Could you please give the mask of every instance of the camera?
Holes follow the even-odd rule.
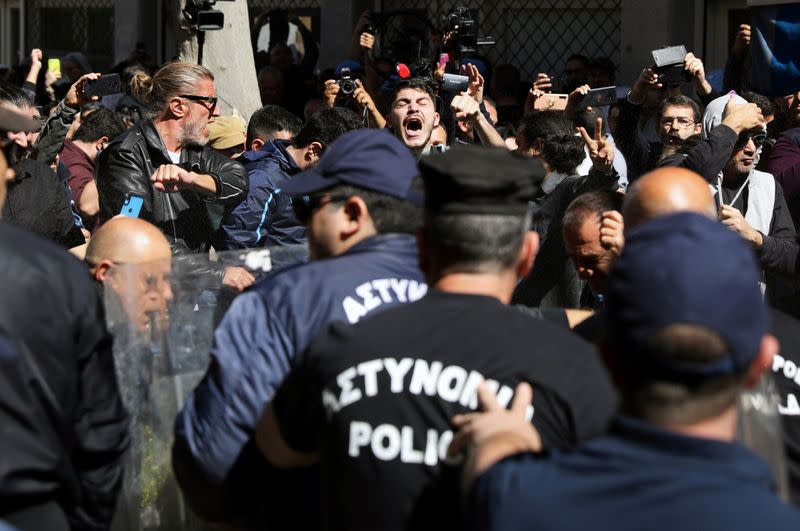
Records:
[[[339,77],[336,81],[340,88],[339,92],[341,95],[348,96],[352,95],[356,90],[358,88],[353,77],[352,77],[350,68],[342,68]]]
[[[217,1],[234,1],[232,0],[188,0],[184,10],[184,14],[194,27],[199,31],[215,31],[223,29],[224,25],[224,13],[213,8]]]
[[[457,93],[467,90],[469,83],[469,77],[462,75],[445,73],[440,86],[441,90],[445,92],[453,92]],[[420,58],[410,65],[409,69],[410,73],[409,77],[433,79],[433,74],[434,70],[433,63],[429,60],[425,58]]]
[[[665,85],[675,85],[685,81],[691,81],[691,76],[684,68],[684,61],[686,54],[686,50],[684,45],[669,46],[651,51],[655,64],[654,72],[659,76],[659,82]]]
[[[478,23],[469,8],[459,7],[452,12],[446,15],[444,23],[444,32],[452,34],[452,41],[461,53],[476,52],[479,45],[491,45],[495,44],[494,38],[489,37],[479,38]]]

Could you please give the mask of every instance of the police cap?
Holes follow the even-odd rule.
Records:
[[[425,186],[427,212],[437,214],[524,215],[530,203],[536,196],[546,172],[540,160],[520,158],[506,150],[474,146],[457,146],[446,152],[425,157],[418,163]]]

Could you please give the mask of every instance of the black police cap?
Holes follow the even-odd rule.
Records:
[[[456,146],[447,152],[424,157],[419,161],[420,172],[425,184],[426,198],[426,211],[436,214],[465,214],[522,215],[527,211],[528,205],[538,194],[545,170],[540,160],[523,158],[501,149],[472,146]]]

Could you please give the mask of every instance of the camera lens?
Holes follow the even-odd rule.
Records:
[[[340,81],[340,93],[344,95],[349,95],[353,93],[357,88],[355,84],[352,80],[348,79],[344,79]]]

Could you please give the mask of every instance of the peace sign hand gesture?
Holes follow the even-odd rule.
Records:
[[[613,146],[602,133],[602,128],[603,122],[602,118],[597,117],[593,139],[583,127],[576,128],[581,135],[588,150],[595,169],[604,173],[610,173],[613,167],[614,153]]]

